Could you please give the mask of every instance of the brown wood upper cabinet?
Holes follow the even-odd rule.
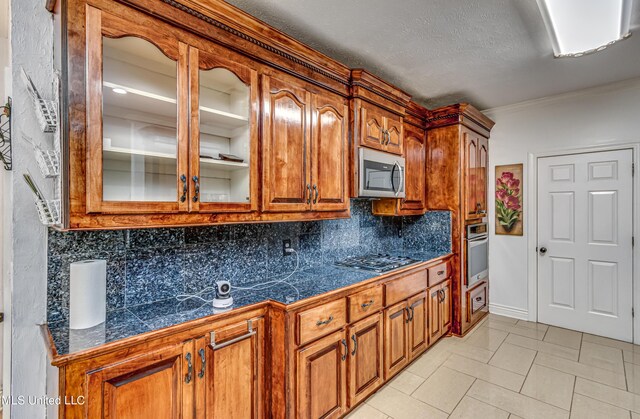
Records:
[[[361,101],[359,109],[361,127],[360,145],[396,154],[402,154],[403,150],[403,118],[367,102]]]
[[[257,210],[258,204],[258,93],[258,74],[256,70],[233,59],[233,55],[217,44],[189,38],[177,29],[148,17],[143,22],[118,16],[89,6],[87,10],[87,142],[86,213],[130,214],[135,213],[248,212]],[[236,155],[240,161],[225,160],[226,155]]]
[[[372,208],[373,214],[378,215],[396,216],[405,215],[420,215],[425,213],[427,204],[426,199],[427,190],[426,181],[426,132],[424,128],[410,123],[405,119],[403,132],[404,136],[405,178],[405,198],[399,199],[386,198],[372,201]],[[418,118],[412,118],[412,120],[420,123]],[[418,107],[413,103],[413,107]]]
[[[326,91],[322,91],[293,80],[264,76],[262,82],[264,104],[263,109],[263,211],[340,211],[348,209],[349,205],[347,175],[348,110],[346,100],[339,96]]]
[[[483,218],[487,213],[487,188],[488,148],[488,139],[479,135],[468,129],[463,129],[462,134],[464,138],[465,150],[464,158],[465,200],[465,209],[466,219]]]

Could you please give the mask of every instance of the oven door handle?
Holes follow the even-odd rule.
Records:
[[[470,248],[478,246],[487,243],[489,239],[490,238],[486,237],[482,239],[468,240],[468,247]]]

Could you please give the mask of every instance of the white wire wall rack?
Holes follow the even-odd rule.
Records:
[[[41,130],[45,133],[53,133],[57,131],[58,123],[58,102],[55,100],[48,100],[43,98],[38,91],[32,81],[23,68],[22,68],[21,75],[26,88],[33,101],[35,111]]]
[[[11,115],[12,99],[9,97],[6,104],[4,106],[0,106],[0,159],[5,169],[9,171],[12,170],[12,147],[11,124]]]

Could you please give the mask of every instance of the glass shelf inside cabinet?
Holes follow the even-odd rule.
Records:
[[[177,156],[177,65],[153,44],[140,38],[130,37],[114,39],[103,37],[103,201],[137,201],[176,202]]]
[[[216,68],[209,70],[200,70],[199,77],[200,167],[201,203],[236,203],[245,204],[250,202],[250,133],[249,110],[250,88],[232,72],[223,68]]]

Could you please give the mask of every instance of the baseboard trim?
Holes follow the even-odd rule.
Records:
[[[514,318],[521,320],[528,320],[528,310],[526,310],[509,306],[491,303],[489,305],[489,312],[493,314]]]

